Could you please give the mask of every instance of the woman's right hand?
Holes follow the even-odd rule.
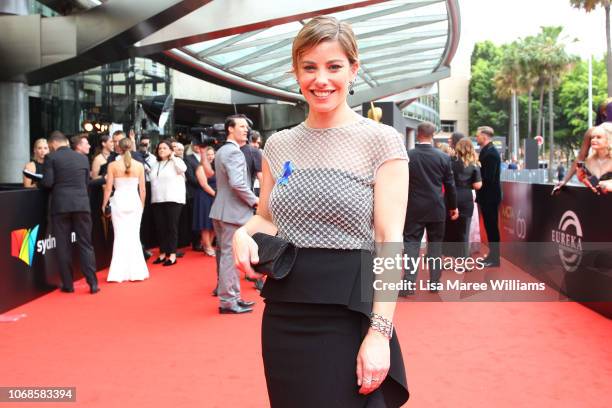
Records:
[[[239,271],[244,272],[249,279],[261,279],[263,275],[254,271],[251,265],[259,263],[258,251],[258,247],[254,240],[249,235],[244,227],[240,227],[235,233],[233,237],[233,252],[235,265]]]

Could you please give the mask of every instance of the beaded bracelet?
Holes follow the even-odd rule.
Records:
[[[391,339],[393,331],[393,325],[392,321],[378,314],[372,312],[370,315],[370,328],[380,333],[388,339]]]

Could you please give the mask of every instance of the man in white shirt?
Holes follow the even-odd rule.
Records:
[[[248,126],[246,118],[242,115],[232,115],[225,120],[225,128],[227,135],[227,142],[217,151],[215,159],[215,171],[217,187],[217,193],[210,214],[220,249],[219,263],[218,294],[220,302],[219,312],[223,314],[228,313],[235,314],[251,312],[254,302],[243,301],[240,297],[240,282],[238,272],[234,264],[232,252],[232,239],[235,231],[247,222],[253,214],[253,209],[258,203],[258,199],[251,190],[250,186],[245,158],[239,147],[247,142]]]

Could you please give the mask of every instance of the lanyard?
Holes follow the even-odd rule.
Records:
[[[161,162],[160,165],[158,166],[157,173],[157,177],[159,177],[159,174],[160,170],[161,170],[167,166],[170,160],[169,159],[164,163],[163,168],[162,168]]]

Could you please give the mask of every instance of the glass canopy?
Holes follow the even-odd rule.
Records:
[[[358,40],[361,67],[355,91],[370,90],[396,81],[427,76],[433,73],[443,64],[448,50],[450,26],[446,0],[393,0],[385,2],[339,12],[331,15],[351,24]],[[294,76],[290,73],[292,40],[306,21],[295,21],[276,26],[197,43],[173,50],[197,60],[203,64],[245,82],[298,96],[298,88]],[[401,92],[407,89],[396,89]]]

